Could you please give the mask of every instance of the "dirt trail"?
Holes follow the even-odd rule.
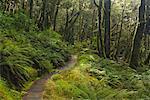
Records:
[[[53,73],[49,73],[49,74],[34,82],[30,89],[28,91],[23,97],[23,100],[43,100],[43,94],[45,86],[45,84],[46,84],[48,79],[52,77],[51,76],[59,72],[51,72]],[[60,70],[67,70],[67,69],[72,67],[76,64],[77,58],[77,56],[72,56],[70,60],[66,65],[67,66],[65,66],[61,68],[58,69]]]

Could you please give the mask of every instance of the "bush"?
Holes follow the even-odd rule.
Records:
[[[23,82],[24,82],[30,77],[27,72],[26,69],[26,67],[30,66],[30,65],[32,62],[28,56],[25,56],[25,54],[29,52],[27,47],[26,48],[20,47],[14,42],[10,40],[5,40],[1,41],[1,43],[4,44],[0,46],[0,52],[1,56],[0,65],[2,72],[0,74],[1,76],[6,78],[9,82],[10,83],[11,83],[18,87],[18,88],[22,87]]]
[[[0,76],[4,78],[10,86],[14,88],[19,90],[22,89],[24,83],[34,78],[38,75],[42,75],[42,74],[50,71],[55,67],[62,67],[68,59],[70,55],[66,45],[62,40],[60,35],[59,34],[55,32],[50,30],[46,30],[41,32],[36,31],[36,26],[31,24],[32,20],[29,19],[26,15],[21,12],[19,12],[13,15],[10,15],[4,14],[0,12],[0,56],[1,54],[0,61],[0,72],[1,70]]]

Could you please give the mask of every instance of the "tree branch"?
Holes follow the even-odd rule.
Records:
[[[70,25],[67,29],[69,30],[74,24],[78,18],[80,14],[80,12],[77,12],[75,17],[73,21],[69,23],[71,24]]]
[[[78,12],[73,15],[72,16],[69,21],[69,23],[71,23],[74,17],[79,16],[79,13],[81,12]]]
[[[96,7],[100,7],[99,6],[96,2],[96,0],[94,0],[94,3]]]

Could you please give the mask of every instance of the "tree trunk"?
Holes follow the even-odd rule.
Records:
[[[150,33],[150,8],[149,4],[150,6],[150,1],[148,0],[147,0],[146,5],[146,28],[145,35],[147,38],[147,43],[145,40],[145,45],[146,43],[145,48],[147,48],[146,51],[149,50],[149,44],[150,46],[149,40],[149,36],[148,36]],[[148,63],[149,65],[150,59],[150,52],[144,63],[145,64],[147,65]]]
[[[102,36],[101,27],[101,20],[102,12],[101,14],[102,6],[102,0],[99,0],[99,5],[97,4],[95,0],[94,0],[94,4],[97,6],[98,10],[98,28],[97,41],[98,52],[100,57],[104,57],[103,47],[104,49]]]
[[[115,56],[116,60],[119,60],[117,58],[119,54],[120,44],[120,42],[122,34],[122,29],[123,25],[124,15],[125,7],[124,7],[122,12],[121,19],[121,23],[119,33],[117,39],[117,40],[116,52],[114,53],[116,53]]]
[[[105,22],[105,32],[104,39],[105,49],[105,53],[107,58],[110,58],[110,18],[111,4],[111,0],[104,0],[104,6],[105,10],[104,14]]]
[[[22,0],[22,9],[25,9],[25,4],[24,0]]]
[[[150,60],[150,52],[147,58],[144,63],[144,64],[148,65],[146,64],[149,64]]]
[[[143,33],[150,35],[150,0],[147,0],[146,3],[146,25],[145,32]]]
[[[43,29],[48,27],[48,0],[43,0],[43,5],[41,14],[40,19],[38,23],[38,26],[42,31]]]
[[[139,23],[136,34],[134,40],[133,48],[132,53],[130,64],[130,67],[136,69],[140,66],[140,62],[139,64],[140,60],[140,53],[141,43],[142,39],[145,26],[145,0],[141,0],[141,6],[139,8]]]
[[[68,28],[69,20],[69,11],[68,10],[70,9],[66,8],[66,19],[64,32],[64,37],[67,42],[68,40],[67,41],[68,37],[68,33],[69,35],[67,28]]]
[[[56,22],[59,9],[60,0],[58,0],[56,5],[56,9],[54,15],[54,16],[53,29],[55,32],[56,28]]]
[[[99,49],[99,53],[100,57],[104,57],[103,48],[104,47],[103,44],[102,34],[101,29],[101,14],[102,4],[102,0],[99,0],[99,4],[98,13],[98,34],[99,42],[98,40],[99,43],[99,47],[98,45]]]
[[[30,17],[32,20],[32,16],[33,4],[33,0],[31,0],[29,1],[30,7],[30,11],[29,9]]]

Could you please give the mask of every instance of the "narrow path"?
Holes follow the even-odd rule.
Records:
[[[45,86],[45,84],[46,84],[48,79],[52,77],[51,76],[59,72],[51,72],[53,73],[49,73],[49,74],[34,82],[33,84],[27,93],[23,96],[23,100],[43,100],[43,94]],[[61,68],[58,69],[60,70],[67,70],[67,69],[72,67],[76,64],[77,58],[77,56],[72,56],[70,60],[66,65],[67,66],[65,66]]]

